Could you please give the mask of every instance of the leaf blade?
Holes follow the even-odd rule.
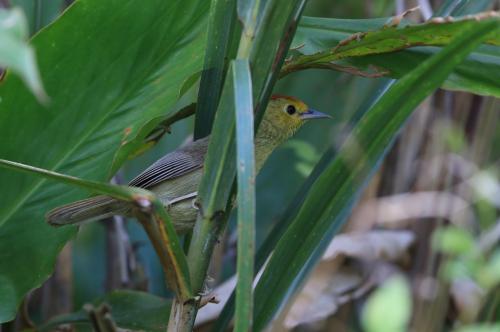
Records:
[[[396,27],[386,27],[386,23],[391,21],[391,18],[379,19],[355,20],[312,18],[305,17],[302,21],[294,43],[304,45],[298,51],[303,54],[288,62],[284,67],[281,74],[283,76],[293,71],[321,66],[329,69],[332,62],[353,65],[360,73],[364,70],[373,71],[372,65],[382,74],[395,78],[399,78],[436,52],[441,48],[429,46],[439,46],[447,44],[452,36],[456,35],[461,26],[473,23],[474,20],[500,20],[496,13],[481,13],[473,16],[451,21],[430,21],[417,25],[410,25],[406,23]],[[497,85],[491,79],[500,69],[500,30],[494,28],[488,41],[495,46],[480,48],[470,55],[467,60],[455,69],[453,74],[442,87],[467,91],[484,95],[500,95]],[[480,70],[486,66],[490,67],[485,71]]]
[[[210,133],[224,83],[228,59],[234,58],[234,50],[231,49],[231,42],[237,34],[236,4],[236,0],[213,0],[211,6],[208,27],[208,34],[207,49],[205,54],[204,67],[200,83],[195,123],[195,139],[201,138],[206,136]]]
[[[235,331],[247,331],[252,327],[253,307],[253,295],[252,286],[254,270],[255,232],[255,170],[253,110],[252,83],[248,60],[242,59],[233,61],[234,103],[236,122],[236,144],[237,184],[238,216],[237,271],[238,279],[236,291]]]

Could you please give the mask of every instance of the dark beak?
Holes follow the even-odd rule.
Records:
[[[308,109],[307,111],[301,114],[300,113],[300,118],[303,119],[311,119],[332,118],[331,116],[320,112],[313,109]]]

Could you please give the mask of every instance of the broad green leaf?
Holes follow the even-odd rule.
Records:
[[[122,144],[134,139],[137,131],[152,120],[172,110],[184,81],[200,70],[205,41],[204,16],[208,8],[207,3],[200,0],[152,1],[145,7],[141,1],[117,1],[81,0],[76,2],[57,20],[34,37],[32,43],[37,51],[39,67],[52,103],[47,107],[40,106],[15,76],[8,77],[0,88],[0,131],[2,135],[0,158],[11,160],[88,179],[104,181],[109,178],[113,157]],[[57,253],[75,233],[75,228],[51,228],[44,221],[44,214],[55,206],[83,197],[84,193],[29,176],[1,170],[0,177],[2,186],[0,216],[0,278],[4,281],[2,288],[6,293],[13,294],[15,301],[1,301],[0,321],[13,319],[18,304],[26,292],[42,283],[51,273]]]
[[[125,290],[110,292],[102,298],[93,302],[93,306],[96,308],[104,304],[109,307],[113,320],[119,328],[136,331],[158,332],[165,331],[168,323],[168,315],[171,303],[170,301],[144,292]],[[87,313],[83,309],[70,314],[58,316],[38,327],[37,330],[42,332],[55,330],[58,326],[66,324],[72,324],[77,328],[80,326],[90,328],[90,321]]]
[[[206,136],[210,133],[221,93],[228,64],[228,59],[234,57],[235,50],[231,49],[231,42],[235,37],[239,37],[238,24],[235,5],[237,0],[212,0],[211,4],[208,27],[207,49],[205,54],[204,67],[200,83],[195,124],[195,138],[201,138]]]
[[[0,9],[0,67],[6,68],[22,78],[25,83],[32,91],[40,101],[47,102],[47,96],[42,85],[39,72],[36,64],[35,53],[32,47],[27,43],[28,33],[28,28],[26,19],[22,11],[18,7],[10,10]]]
[[[366,303],[363,312],[363,325],[366,332],[402,332],[407,331],[409,321],[411,317],[411,294],[409,285],[404,278],[400,276],[396,276],[387,281],[372,294]]]
[[[349,68],[353,71],[384,74],[396,78],[400,78],[420,63],[439,51],[441,47],[415,47],[422,45],[434,46],[447,44],[461,26],[471,23],[471,19],[462,19],[448,22],[436,23],[431,21],[417,25],[403,24],[399,26],[391,27],[385,26],[392,18],[378,19],[355,20],[310,18],[303,18],[294,43],[302,55],[290,60],[283,69],[282,75],[298,70],[309,68],[330,68],[330,62]],[[496,46],[487,45],[477,49],[463,63],[459,65],[445,82],[443,87],[454,90],[463,90],[485,95],[500,96],[500,89],[494,78],[500,74],[500,44],[499,30],[494,28],[488,41]],[[500,20],[497,14],[476,14],[477,20]]]
[[[237,275],[236,298],[235,331],[247,331],[252,327],[253,309],[253,293],[252,289],[254,270],[255,238],[255,174],[254,135],[254,127],[252,85],[248,60],[239,60],[233,60],[234,107],[236,122],[236,157],[237,173],[238,231],[237,254]]]
[[[179,297],[186,300],[192,297],[187,265],[186,258],[182,249],[173,224],[161,201],[151,192],[140,188],[113,185],[94,181],[90,181],[34,167],[0,159],[0,167],[33,174],[47,179],[51,179],[72,186],[89,190],[94,193],[108,195],[115,198],[130,202],[132,205],[137,204],[146,209],[151,209],[152,216],[163,223],[163,228],[158,228],[156,222],[153,227],[155,232],[152,236],[164,236],[163,246],[156,250],[161,250],[160,259],[167,259],[163,263],[170,268],[165,269],[167,281]],[[152,241],[156,248],[159,242]],[[150,228],[145,225],[146,231]]]
[[[497,22],[481,22],[476,24],[464,26],[462,32],[442,51],[422,64],[391,86],[364,116],[344,144],[338,156],[326,169],[313,185],[297,216],[277,245],[255,291],[255,314],[254,318],[257,330],[262,329],[289,297],[295,286],[313,268],[311,263],[317,261],[328,242],[345,220],[353,203],[369,177],[376,168],[378,161],[415,107],[428,95],[440,85],[453,68],[485,38],[488,32],[497,27]]]

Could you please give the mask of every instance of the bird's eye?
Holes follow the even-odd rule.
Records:
[[[291,105],[288,105],[286,109],[286,112],[290,115],[292,115],[296,113],[296,109],[295,106]]]

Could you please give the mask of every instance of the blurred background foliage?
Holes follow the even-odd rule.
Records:
[[[499,213],[500,104],[496,98],[440,90],[425,101],[413,115],[366,190],[344,232],[348,234],[372,233],[370,238],[347,238],[343,248],[325,256],[302,292],[274,323],[273,328],[303,331],[357,331],[364,325],[367,331],[390,331],[376,326],[383,317],[375,310],[412,306],[412,318],[405,312],[400,313],[404,324],[410,318],[414,331],[441,331],[457,320],[463,323],[499,321],[500,313],[498,280],[500,275]],[[76,311],[112,290],[122,288],[145,290],[159,296],[169,295],[164,285],[161,267],[143,229],[133,222],[122,221],[114,224],[93,223],[81,228],[77,237],[66,246],[58,260],[55,274],[39,289],[32,292],[27,310],[36,325],[58,314]],[[363,78],[344,73],[314,69],[291,74],[280,80],[274,93],[296,96],[314,108],[331,115],[334,119],[308,125],[274,153],[259,175],[257,183],[257,245],[261,244],[328,146],[339,146],[349,131],[355,113],[387,78]],[[341,18],[363,18],[388,17],[417,5],[419,1],[369,0],[309,0],[304,15]],[[170,132],[152,149],[125,164],[115,179],[119,183],[125,183],[158,158],[190,139],[193,131],[193,117],[172,125]],[[12,0],[9,4],[21,7],[25,12],[32,35],[53,20],[71,1],[46,1]],[[214,287],[231,277],[235,270],[235,229],[233,220],[215,253],[210,275]],[[391,276],[398,273],[406,275],[406,280],[393,279],[375,292],[362,316],[360,307],[370,293]],[[193,86],[180,104],[196,101],[197,86]],[[412,303],[399,303],[402,293],[411,291],[413,295]],[[473,215],[474,224],[462,224],[464,210]],[[429,1],[433,8],[438,8],[444,1]],[[498,9],[499,3],[491,0],[489,7]],[[129,239],[127,247],[119,243],[124,237]],[[392,232],[388,237],[373,230]],[[441,232],[433,237],[433,231],[439,228]],[[333,275],[345,277],[339,282]],[[448,283],[453,286],[446,288],[440,286]],[[392,331],[402,331],[397,325]],[[417,11],[413,19],[420,19]]]

